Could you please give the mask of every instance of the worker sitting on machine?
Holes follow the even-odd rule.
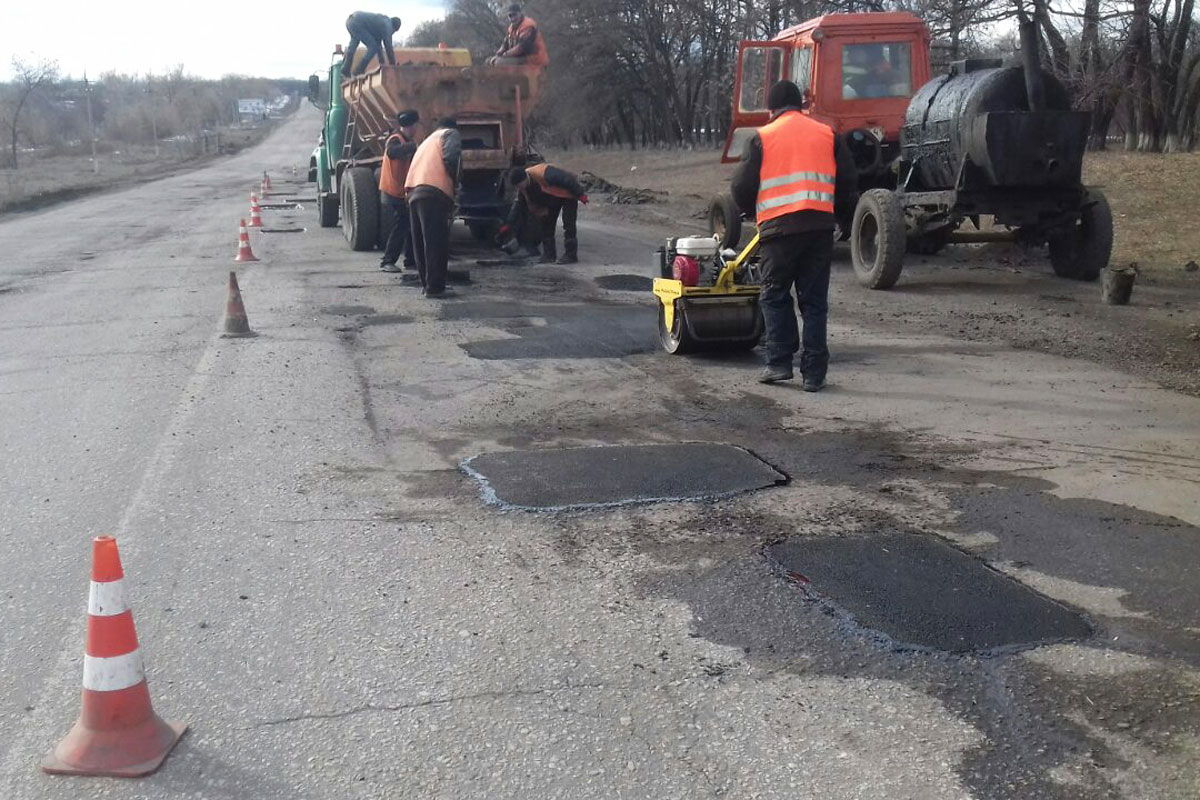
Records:
[[[527,168],[514,168],[508,177],[511,185],[520,187],[507,222],[500,230],[497,238],[503,245],[512,235],[518,243],[529,245],[541,239],[541,263],[556,262],[556,233],[558,218],[562,215],[564,234],[564,253],[557,260],[558,264],[572,264],[578,262],[577,216],[579,203],[588,204],[587,194],[576,176],[567,170],[549,164],[543,163]]]
[[[388,17],[382,14],[356,11],[347,18],[346,27],[351,36],[343,59],[342,72],[343,77],[350,76],[353,64],[355,52],[360,42],[365,45],[364,54],[353,74],[362,75],[373,58],[380,57],[380,62],[385,57],[388,64],[394,65],[396,61],[392,40],[393,36],[401,27],[401,20],[397,17]]]
[[[507,9],[508,25],[505,38],[495,55],[488,60],[488,65],[511,66],[522,65],[543,66],[548,65],[548,56],[544,40],[535,20],[525,15],[519,3],[512,3]]]

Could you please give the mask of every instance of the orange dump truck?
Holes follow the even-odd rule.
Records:
[[[335,227],[339,220],[353,250],[370,250],[386,242],[386,215],[381,214],[378,176],[391,123],[398,112],[412,108],[421,114],[417,140],[425,138],[441,117],[456,117],[463,144],[463,162],[457,213],[478,239],[489,237],[507,214],[515,193],[506,176],[511,168],[539,162],[541,158],[529,145],[524,134],[524,118],[536,105],[541,88],[542,66],[474,66],[468,50],[456,48],[404,48],[396,50],[396,65],[373,64],[361,77],[341,78],[342,52],[338,47],[331,62],[324,92],[319,75],[310,77],[310,100],[326,113],[320,139],[313,157],[318,191],[318,216],[322,227]]]

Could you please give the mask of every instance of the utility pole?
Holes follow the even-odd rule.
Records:
[[[146,92],[150,97],[150,119],[152,127],[152,133],[154,141],[154,150],[155,158],[158,159],[160,154],[159,145],[159,139],[157,133],[156,106],[153,99],[154,95],[153,90],[152,76],[147,74],[147,85]]]
[[[91,87],[85,72],[84,78],[86,105],[89,129],[91,140],[91,149],[93,170],[94,174],[98,174],[99,168],[96,151],[96,138],[92,112],[91,93]]]

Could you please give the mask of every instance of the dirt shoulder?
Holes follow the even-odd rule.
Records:
[[[890,292],[870,292],[856,285],[845,244],[836,249],[832,320],[855,323],[884,332],[936,333],[968,341],[985,341],[1097,362],[1200,397],[1200,272],[1185,272],[1183,263],[1200,255],[1200,227],[1185,219],[1190,205],[1180,199],[1195,196],[1194,186],[1200,186],[1200,154],[1163,157],[1111,152],[1088,159],[1088,180],[1105,186],[1111,198],[1117,230],[1113,264],[1137,262],[1141,271],[1130,306],[1113,308],[1102,303],[1098,284],[1069,281],[1054,277],[1044,252],[1007,245],[950,246],[938,257],[909,256],[900,283]],[[548,158],[574,171],[590,171],[620,186],[667,191],[660,201],[641,205],[614,205],[605,194],[595,198],[587,212],[615,222],[643,226],[653,235],[665,236],[702,227],[707,199],[726,185],[733,166],[721,164],[713,151],[572,151],[549,153]]]

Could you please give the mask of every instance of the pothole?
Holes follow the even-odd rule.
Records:
[[[653,280],[645,276],[630,274],[615,274],[595,277],[594,282],[600,287],[611,291],[648,292],[653,288]]]

